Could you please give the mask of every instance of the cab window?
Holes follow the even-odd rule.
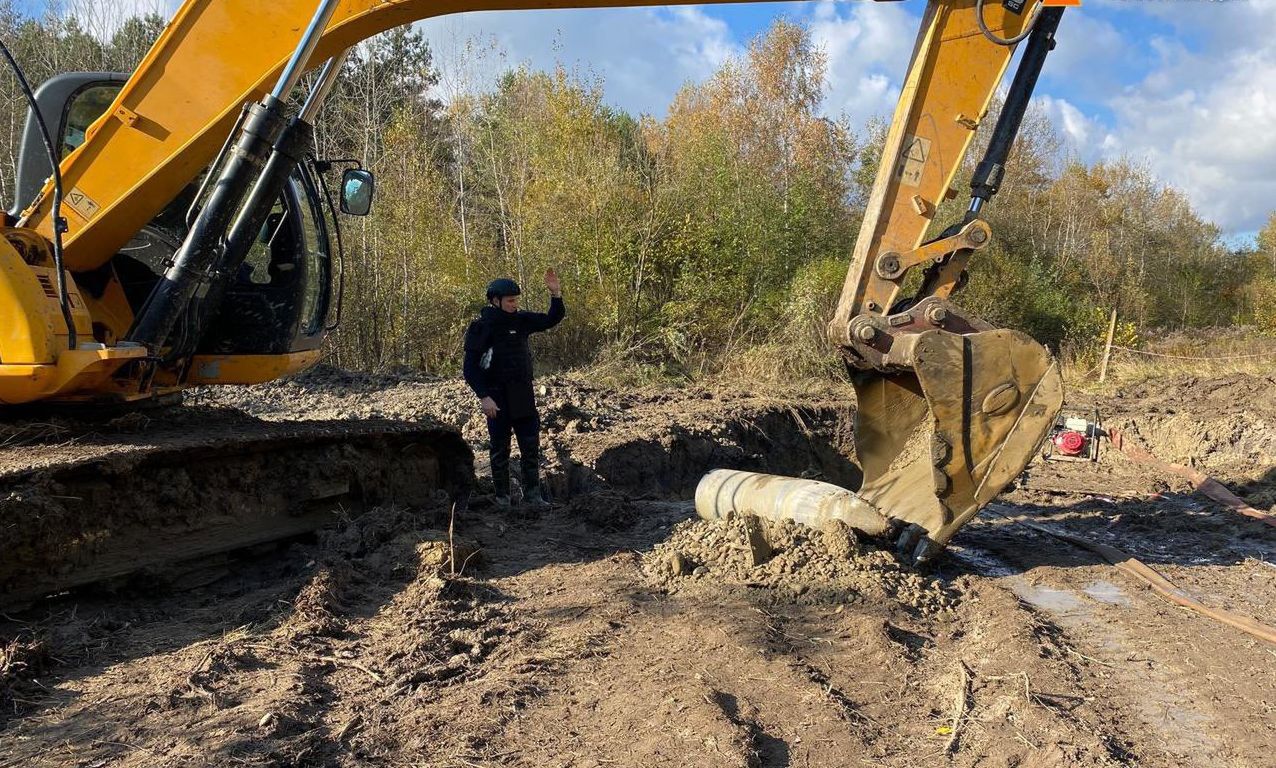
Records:
[[[239,269],[236,281],[241,284],[267,285],[277,282],[276,278],[291,270],[294,259],[288,246],[292,241],[286,229],[288,225],[288,211],[285,198],[281,197],[275,203]]]
[[[118,94],[121,87],[119,83],[90,85],[78,91],[68,100],[63,122],[62,134],[60,138],[59,157],[63,158],[83,143],[88,129],[110,106]]]
[[[328,302],[329,258],[327,234],[321,212],[316,210],[319,199],[318,193],[309,181],[301,181],[294,179],[297,189],[298,206],[302,228],[302,240],[306,251],[304,281],[301,293],[300,320],[303,331],[309,335],[320,330],[325,319]]]

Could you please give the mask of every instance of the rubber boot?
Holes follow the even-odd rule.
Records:
[[[504,456],[491,456],[491,471],[493,491],[493,502],[500,509],[508,509],[510,505],[510,470],[508,453]]]
[[[543,508],[549,506],[544,496],[540,483],[538,467],[538,462],[534,459],[522,458],[520,462],[523,482],[523,504],[532,508]]]
[[[533,486],[524,490],[523,503],[527,506],[533,508],[540,509],[548,507],[549,503],[544,497],[540,486]]]

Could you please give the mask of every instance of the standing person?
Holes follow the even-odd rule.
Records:
[[[565,315],[560,280],[553,269],[548,269],[544,279],[551,296],[549,313],[521,311],[519,307],[520,286],[509,278],[494,279],[487,287],[487,304],[466,331],[463,372],[465,380],[480,400],[480,407],[486,417],[490,440],[491,473],[497,506],[508,507],[510,502],[509,477],[511,433],[516,436],[520,450],[524,503],[533,506],[547,505],[539,480],[539,421],[533,388],[533,362],[528,338],[530,334],[545,331],[557,325]]]

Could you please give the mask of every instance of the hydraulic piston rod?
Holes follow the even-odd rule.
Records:
[[[227,232],[249,190],[262,175],[260,170],[277,151],[277,143],[286,130],[286,96],[296,84],[338,4],[337,0],[325,0],[320,5],[271,94],[251,106],[208,198],[175,256],[172,265],[154,288],[128,336],[128,340],[146,345],[154,355],[169,346],[180,346],[179,353],[191,349],[199,340],[200,328],[184,328],[184,335],[176,345],[171,337],[179,319],[189,310],[193,301],[203,301],[209,294],[218,295],[224,290],[218,284],[233,278],[233,271],[224,270]]]

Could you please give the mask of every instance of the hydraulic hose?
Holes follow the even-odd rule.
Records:
[[[71,313],[69,296],[63,264],[63,247],[62,236],[67,228],[67,221],[61,214],[63,191],[60,164],[46,123],[40,111],[34,94],[21,68],[5,43],[0,40],[0,49],[13,72],[28,102],[32,115],[40,129],[41,135],[52,170],[54,185],[52,205],[53,227],[53,257],[60,308],[67,328],[68,349],[76,350],[78,343],[74,320]]]
[[[984,157],[977,167],[971,181],[972,198],[966,221],[973,220],[983,207],[999,190],[1008,156],[1018,133],[1046,58],[1055,45],[1054,36],[1062,16],[1063,8],[1049,8],[1035,16],[1031,29],[1024,33],[1032,35],[1012,82]]]
[[[984,16],[984,10],[985,0],[976,0],[976,17],[980,30],[987,39],[995,44],[1003,46],[1013,46],[1027,37],[1032,31],[1043,9],[1042,5],[1038,6],[1020,34],[1010,38],[1002,38],[991,31],[987,25]]]

